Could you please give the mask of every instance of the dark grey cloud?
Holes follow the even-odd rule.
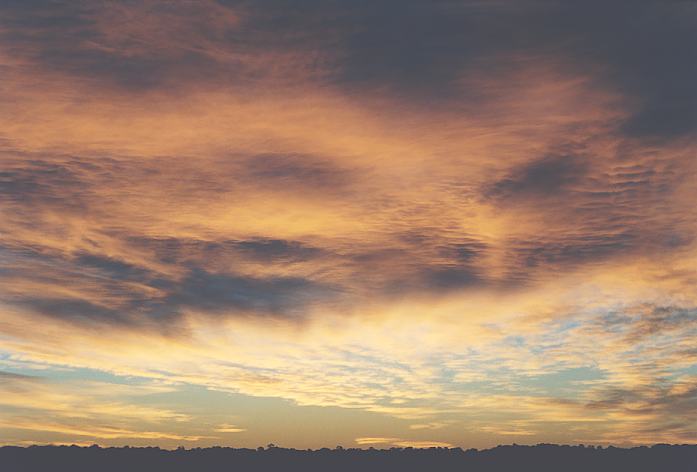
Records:
[[[303,316],[303,310],[313,304],[333,298],[337,295],[337,288],[329,285],[298,277],[254,277],[223,273],[219,274],[208,272],[202,269],[195,269],[172,287],[172,293],[163,301],[166,306],[192,308],[209,312],[234,312],[257,315],[266,315]]]
[[[153,295],[147,295],[146,286],[155,289],[163,282],[158,275],[145,268],[115,259],[90,253],[66,254],[48,248],[12,245],[2,245],[0,251],[7,270],[0,272],[0,281],[7,289],[0,289],[0,297],[6,303],[47,317],[90,326],[144,324],[155,320],[159,315],[163,320],[168,317],[151,309]],[[30,289],[36,285],[49,287],[58,286],[68,287],[71,294]]]
[[[648,305],[628,308],[621,312],[610,312],[599,318],[592,328],[599,331],[621,335],[627,344],[636,345],[648,339],[657,339],[661,336],[672,335],[682,336],[697,333],[697,308],[692,308],[669,306]]]
[[[155,177],[149,169],[140,169],[111,156],[101,154],[89,155],[70,155],[59,152],[49,152],[43,151],[33,152],[16,150],[8,143],[0,142],[0,204],[11,206],[13,210],[10,215],[17,225],[34,227],[39,226],[44,222],[45,213],[62,212],[72,215],[76,213],[82,215],[99,214],[105,205],[118,198],[117,194],[105,194],[104,190],[116,188],[125,191],[131,184]]]
[[[593,401],[588,404],[591,409],[623,408],[627,405],[637,409],[637,404],[642,403],[646,409],[661,407],[661,398],[677,395],[680,399],[686,383],[690,384],[695,380],[690,373],[691,366],[697,359],[691,347],[692,341],[697,335],[697,310],[694,306],[688,307],[665,305],[641,304],[622,308],[585,320],[580,330],[587,339],[607,339],[614,352],[620,355],[624,364],[616,367],[630,371],[637,386],[628,391],[626,387],[611,388],[607,386],[597,390]],[[681,388],[672,388],[681,384]]]
[[[354,92],[375,91],[391,93],[418,104],[470,107],[490,98],[487,91],[476,87],[460,87],[462,76],[472,73],[492,77],[504,77],[516,64],[516,58],[537,57],[559,64],[574,73],[593,75],[597,85],[629,98],[630,117],[618,126],[623,135],[634,137],[671,138],[690,135],[697,128],[697,60],[697,8],[693,2],[624,1],[472,2],[397,0],[369,1],[306,1],[273,0],[269,2],[227,1],[218,3],[241,12],[242,21],[233,28],[212,28],[206,15],[198,15],[203,8],[180,11],[192,41],[204,41],[223,51],[253,55],[289,52],[292,57],[315,57],[317,64],[297,64],[304,74]],[[256,81],[268,74],[271,68],[255,68],[229,58],[219,59],[199,47],[153,47],[134,54],[127,52],[133,40],[107,44],[93,21],[103,4],[91,2],[11,2],[2,3],[3,40],[11,52],[29,57],[43,67],[115,84],[133,92],[162,85],[185,85],[211,83],[232,85],[245,81]],[[177,4],[154,8],[151,14],[172,15]],[[148,38],[136,38],[142,47]]]
[[[0,254],[7,270],[0,272],[0,278],[13,279],[25,279],[43,283],[72,286],[76,287],[97,286],[114,298],[131,295],[132,289],[125,288],[123,282],[140,283],[154,285],[160,275],[145,267],[104,255],[82,251],[70,254],[38,245],[16,244],[0,244]]]
[[[455,290],[484,284],[480,276],[477,270],[467,266],[430,266],[418,272],[418,277],[427,289],[439,291]]]
[[[232,246],[246,256],[258,261],[279,262],[283,262],[302,261],[316,259],[326,255],[326,250],[308,245],[297,241],[291,241],[279,239],[254,238],[254,239],[231,242]]]
[[[340,292],[336,287],[297,277],[253,277],[231,274],[213,274],[201,269],[194,269],[181,280],[163,279],[153,280],[151,285],[163,291],[162,295],[145,296],[141,291],[128,291],[123,287],[119,287],[119,298],[111,301],[108,307],[94,301],[75,297],[42,296],[37,294],[5,296],[5,302],[44,316],[78,324],[99,325],[149,326],[165,330],[174,329],[182,311],[192,309],[201,313],[230,316],[273,316],[302,319],[311,305],[336,299]],[[95,288],[104,296],[110,294],[107,286],[97,284]]]
[[[697,385],[689,381],[687,387],[674,392],[661,378],[655,378],[654,382],[630,389],[622,388],[610,388],[602,389],[596,392],[597,398],[584,406],[591,410],[606,410],[621,411],[634,416],[642,416],[648,419],[637,425],[637,430],[646,434],[665,433],[671,431],[682,431],[694,434],[694,425],[697,420]]]
[[[540,3],[534,8],[526,10],[526,16],[514,27],[519,28],[526,27],[535,32],[533,47],[549,45],[553,48],[552,56],[563,60],[574,69],[592,71],[599,85],[604,85],[632,100],[631,113],[627,121],[621,123],[620,128],[626,136],[671,138],[693,133],[697,126],[697,93],[692,85],[697,79],[697,15],[694,2],[661,2],[646,1],[580,2],[558,2]]]
[[[0,295],[5,303],[48,317],[85,325],[99,325],[148,326],[166,331],[176,328],[177,321],[185,310],[192,310],[218,316],[272,316],[302,319],[310,307],[316,304],[336,303],[341,299],[342,289],[336,285],[312,280],[298,276],[253,276],[232,272],[213,272],[170,253],[171,263],[186,270],[182,276],[162,274],[144,266],[100,254],[83,252],[67,255],[40,248],[0,246],[7,270],[0,271],[0,280],[7,282],[8,290],[0,290]],[[227,249],[234,252],[252,253],[250,257],[260,264],[283,262],[312,253],[312,249],[278,240],[251,240],[231,243]],[[72,288],[73,295],[32,292],[24,292],[25,283],[54,284]],[[195,262],[207,264],[211,248],[204,248],[202,259]],[[187,244],[173,239],[180,249],[186,250]]]
[[[514,200],[534,198],[540,198],[560,196],[569,189],[569,186],[579,181],[584,177],[588,164],[581,158],[574,156],[562,155],[560,156],[547,156],[535,161],[526,164],[504,179],[494,183],[484,191],[484,195],[490,198],[504,200]]]
[[[271,188],[281,191],[285,190],[314,192],[320,191],[326,194],[341,191],[348,191],[350,183],[354,182],[356,178],[356,171],[342,168],[333,163],[318,156],[299,154],[293,154],[265,153],[251,156],[243,160],[243,173],[252,185]]]
[[[692,175],[676,171],[684,165],[679,158],[665,157],[658,152],[644,159],[637,159],[635,147],[620,148],[618,155],[602,158],[581,144],[561,146],[562,153],[553,152],[543,157],[514,168],[503,177],[481,187],[480,193],[484,202],[512,215],[522,212],[525,217],[544,221],[548,231],[529,236],[525,239],[511,238],[505,243],[506,261],[510,277],[519,281],[533,281],[537,275],[533,269],[566,270],[575,266],[602,263],[614,258],[649,252],[657,252],[688,246],[694,238],[691,222],[685,220],[682,210],[670,206],[675,190],[682,187]],[[662,208],[660,212],[652,210]]]
[[[637,384],[631,387],[603,387],[595,390],[593,400],[586,405],[589,409],[624,411],[632,415],[654,418],[638,426],[643,432],[650,433],[692,427],[697,419],[697,387],[692,376],[685,370],[694,354],[685,349],[697,333],[697,310],[693,307],[645,304],[626,308],[616,312],[610,312],[586,324],[584,329],[593,339],[597,336],[611,336],[628,359],[626,368],[636,374]],[[680,359],[680,364],[676,365],[676,359]]]
[[[617,234],[581,235],[560,241],[541,240],[537,241],[522,241],[512,242],[511,247],[515,259],[520,261],[525,268],[540,267],[562,267],[569,264],[581,264],[598,262],[613,256],[628,252],[632,248],[637,236],[629,232]]]
[[[0,24],[4,27],[0,36],[10,52],[32,61],[44,68],[73,75],[82,79],[95,80],[135,92],[144,91],[173,82],[173,78],[183,83],[207,80],[212,74],[223,75],[227,72],[204,52],[192,48],[170,47],[159,45],[148,46],[149,37],[139,37],[126,34],[120,42],[109,39],[96,22],[96,17],[111,5],[102,2],[38,1],[21,2],[9,1],[0,6]],[[193,33],[206,37],[212,34],[212,30],[194,22],[190,10],[187,18],[184,11],[181,20],[191,25]],[[153,14],[168,14],[171,8],[164,4],[154,7]],[[125,8],[137,8],[138,4],[134,3],[120,5]],[[123,21],[141,21],[142,18],[135,17]],[[170,22],[171,18],[164,17],[163,21]],[[173,32],[171,39],[177,39]]]
[[[91,268],[96,269],[102,274],[112,279],[120,280],[139,281],[143,281],[153,277],[151,271],[145,268],[113,258],[95,254],[85,253],[81,253],[72,261],[77,267]]]
[[[395,270],[385,273],[371,274],[367,267],[360,275],[362,284],[368,284],[368,290],[375,297],[400,298],[406,295],[422,294],[431,295],[493,285],[491,281],[482,276],[481,270],[473,265],[465,263],[459,264],[435,263],[411,261],[409,254],[405,253],[403,259],[397,262],[391,261]]]
[[[77,323],[86,322],[92,323],[97,322],[111,324],[120,324],[127,323],[131,317],[128,314],[118,309],[111,308],[98,305],[90,301],[77,298],[67,298],[32,296],[20,296],[10,301],[13,305],[28,309],[33,312],[49,317]]]
[[[166,263],[181,264],[193,267],[200,262],[225,259],[241,260],[258,263],[272,263],[308,261],[330,256],[325,249],[313,246],[300,241],[259,237],[246,239],[204,240],[192,238],[165,238],[135,237],[125,235],[127,244],[146,251],[154,256],[156,260]]]
[[[686,414],[691,413],[692,420],[697,420],[697,384],[693,384],[678,393],[667,391],[662,395],[653,398],[651,402],[651,406],[660,408],[674,415]]]
[[[408,293],[427,294],[441,294],[449,291],[462,290],[492,283],[482,275],[481,265],[482,259],[489,251],[487,244],[482,241],[467,234],[456,235],[443,235],[425,228],[393,234],[395,244],[369,250],[358,248],[354,251],[345,253],[335,262],[355,271],[354,283],[365,288],[374,297],[401,297]]]
[[[641,392],[637,390],[624,389],[620,388],[603,389],[598,395],[598,398],[591,401],[586,404],[586,408],[600,410],[621,408],[626,404],[636,402],[642,398]]]
[[[632,319],[626,333],[626,337],[628,341],[634,343],[639,342],[648,338],[693,329],[697,332],[697,309],[690,309],[666,306],[655,306],[648,313],[644,313],[639,317]]]
[[[21,165],[12,165],[10,159],[3,160],[7,166],[0,173],[0,199],[8,203],[17,204],[28,207],[38,205],[67,207],[84,208],[86,193],[86,187],[77,172],[68,165],[40,160],[29,159],[21,162]]]
[[[274,33],[266,36],[296,40],[294,47],[321,50],[330,47],[336,51],[335,82],[353,90],[389,91],[409,100],[433,104],[444,101],[464,106],[478,104],[488,93],[475,87],[464,89],[458,84],[463,75],[474,72],[487,76],[502,77],[514,67],[516,57],[546,58],[578,73],[592,73],[599,85],[620,93],[632,101],[630,118],[619,125],[626,136],[673,138],[694,132],[697,126],[697,60],[697,6],[692,2],[622,1],[600,2],[530,1],[515,2],[419,1],[292,2],[280,0],[256,9],[247,2],[224,2],[247,7],[257,27]]]
[[[483,255],[487,250],[487,245],[477,240],[470,240],[468,241],[458,241],[440,246],[439,251],[440,256],[445,258],[447,260],[460,264],[472,262]]]

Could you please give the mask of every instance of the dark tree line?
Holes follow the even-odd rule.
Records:
[[[697,445],[660,445],[630,448],[570,446],[542,444],[534,446],[500,446],[485,450],[450,448],[415,449],[409,448],[375,449],[343,449],[296,450],[272,446],[255,449],[238,449],[221,447],[167,450],[152,447],[138,448],[129,447],[115,448],[64,446],[40,446],[20,447],[8,446],[0,448],[0,470],[4,472],[81,472],[191,471],[195,472],[216,471],[356,471],[360,472],[375,471],[481,471],[590,472],[613,471],[697,472]]]

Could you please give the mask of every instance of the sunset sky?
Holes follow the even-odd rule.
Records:
[[[489,446],[545,442],[599,444],[697,443],[697,3],[688,1],[283,1],[64,1],[1,0],[0,4],[0,444],[69,444],[256,447],[270,442],[289,447]]]

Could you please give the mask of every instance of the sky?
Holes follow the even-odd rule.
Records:
[[[284,1],[57,1],[7,0],[0,2],[0,444],[68,444],[255,447],[271,443],[295,448],[443,446],[477,447],[545,442],[624,445],[697,442],[697,54],[697,3],[686,1]]]

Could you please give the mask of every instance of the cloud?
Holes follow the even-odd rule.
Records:
[[[109,427],[77,427],[59,424],[43,422],[20,421],[15,420],[12,422],[0,422],[0,427],[4,428],[47,432],[54,433],[71,437],[88,437],[100,440],[109,440],[122,438],[135,439],[157,440],[198,441],[203,438],[200,436],[194,436],[178,435],[164,432],[150,431],[138,431]]]
[[[384,446],[388,445],[407,448],[421,448],[444,447],[448,448],[453,447],[452,444],[444,442],[438,441],[409,440],[405,440],[397,438],[381,437],[360,437],[355,439],[356,444],[360,446],[372,446],[379,445]]]
[[[399,439],[395,438],[372,437],[360,437],[355,439],[356,443],[361,446],[365,445],[388,444],[392,443],[394,441]]]
[[[19,305],[30,309],[41,314],[57,318],[78,320],[82,319],[97,320],[108,323],[116,323],[124,321],[124,315],[118,310],[111,309],[93,304],[87,301],[76,299],[40,298],[21,298],[13,302]]]
[[[323,259],[329,256],[324,248],[311,245],[302,241],[259,237],[253,237],[246,239],[217,239],[209,240],[194,238],[181,238],[173,237],[161,238],[139,237],[125,235],[125,244],[134,249],[148,254],[157,261],[164,264],[191,265],[203,265],[212,260],[219,261],[229,261],[238,264],[257,264],[300,263]]]
[[[27,218],[34,218],[43,211],[49,210],[70,212],[85,211],[87,207],[87,200],[90,195],[90,188],[81,176],[88,165],[75,161],[63,163],[50,161],[37,156],[15,153],[10,150],[3,150],[3,161],[6,167],[0,174],[0,198],[6,205],[10,205]]]
[[[455,444],[489,446],[517,435],[530,442],[688,441],[694,438],[695,293],[694,131],[694,8],[686,3],[655,4],[436,2],[269,3],[262,8],[248,2],[149,2],[121,4],[6,2],[0,7],[0,99],[6,112],[0,116],[0,367],[12,418],[27,428],[11,432],[16,441],[101,437],[104,443],[172,444],[189,437],[214,444],[216,429],[237,429],[279,403],[300,419],[326,417],[338,439],[389,440],[383,444]],[[89,376],[114,376],[125,383],[162,382],[170,390],[136,397],[127,388],[70,381]],[[310,448],[327,433],[289,434],[278,413],[268,431]],[[249,447],[262,437],[258,431],[242,431],[234,437]],[[214,412],[226,408],[234,425],[222,424]],[[41,379],[18,378],[41,368]],[[84,419],[67,414],[83,407]]]
[[[229,424],[220,424],[214,431],[218,432],[227,433],[236,433],[246,431],[246,429],[237,427],[237,426]]]
[[[396,446],[401,447],[424,448],[450,448],[454,446],[450,443],[439,441],[421,441],[403,440],[392,443]]]
[[[145,280],[149,274],[147,269],[113,258],[87,253],[81,253],[72,261],[78,266],[94,268],[105,275],[112,279],[121,280]]]
[[[529,198],[540,198],[560,196],[571,185],[579,181],[585,172],[583,160],[573,156],[549,156],[527,164],[514,174],[503,180],[496,183],[485,193],[493,198],[511,201]]]
[[[97,7],[85,2],[76,2],[69,5],[44,2],[24,4],[13,2],[5,6],[4,39],[20,57],[36,61],[41,67],[77,76],[84,80],[100,80],[136,92],[151,89],[169,82],[172,75],[191,80],[203,80],[218,64],[214,54],[206,45],[214,38],[224,36],[226,30],[237,23],[237,15],[211,1],[201,9],[185,3],[172,4],[150,1],[138,6],[104,5]],[[31,35],[21,32],[30,29]]]
[[[390,91],[402,99],[442,105],[456,97],[477,104],[487,97],[487,89],[461,87],[462,77],[477,72],[500,77],[536,56],[544,56],[574,71],[593,69],[600,84],[618,90],[632,102],[632,114],[619,126],[627,136],[672,137],[689,135],[697,122],[694,112],[696,98],[691,86],[697,72],[691,59],[695,54],[694,10],[688,3],[674,2],[669,5],[616,3],[612,5],[526,2],[523,7],[475,3],[423,5],[417,2],[368,4],[330,5],[312,2],[300,7],[281,0],[264,9],[237,2],[207,2],[202,5],[150,1],[140,5],[94,5],[78,2],[67,6],[48,3],[30,4],[11,2],[5,6],[4,39],[15,55],[38,64],[41,68],[108,83],[136,93],[161,87],[218,82],[234,85],[255,83],[284,72],[293,79],[310,76],[319,83],[325,82],[354,91]],[[268,60],[276,60],[275,68],[266,66]],[[604,16],[600,22],[596,16],[600,9]]]
[[[190,441],[197,441],[204,437],[171,432],[172,424],[187,423],[190,419],[187,415],[171,410],[140,404],[135,398],[146,398],[168,390],[156,385],[135,385],[113,384],[92,381],[62,382],[19,375],[5,376],[5,382],[0,382],[1,399],[0,404],[4,412],[3,420],[0,424],[4,437],[10,440],[18,435],[28,434],[35,438],[50,433],[55,438],[90,438],[94,441],[114,440],[119,438],[132,439]],[[130,396],[132,402],[123,401]]]
[[[409,428],[413,430],[432,429],[439,429],[444,427],[448,425],[448,423],[442,422],[432,422],[430,423],[426,423],[418,424],[420,423],[410,425]]]
[[[244,169],[249,179],[258,185],[267,186],[281,191],[306,192],[320,191],[324,193],[338,191],[350,188],[350,180],[356,177],[349,171],[338,167],[330,161],[311,156],[292,154],[263,154],[249,157],[244,164]]]
[[[476,104],[487,97],[486,89],[461,87],[461,78],[469,73],[483,71],[491,76],[504,75],[533,57],[543,55],[575,71],[593,69],[599,83],[620,91],[633,102],[632,113],[619,127],[627,136],[672,137],[689,135],[697,123],[694,113],[696,96],[692,87],[697,71],[691,58],[695,55],[694,8],[680,1],[666,6],[643,1],[640,5],[621,1],[611,5],[525,2],[522,6],[468,2],[456,5],[445,3],[426,5],[415,2],[382,2],[378,4],[326,5],[311,1],[302,8],[279,0],[270,9],[247,9],[246,13],[257,27],[256,34],[265,38],[267,47],[312,52],[331,64],[329,78],[350,90],[391,92],[406,100],[442,105],[457,98]],[[339,50],[335,55],[321,55],[330,49]],[[597,17],[600,10],[604,16],[600,22]],[[272,26],[276,34],[268,34]],[[279,38],[287,40],[282,46]]]
[[[334,288],[299,278],[287,277],[259,278],[246,277],[229,274],[215,274],[197,269],[192,271],[182,280],[165,301],[165,306],[193,308],[211,312],[222,312],[226,310],[252,313],[254,314],[301,315],[303,308],[336,292]]]

